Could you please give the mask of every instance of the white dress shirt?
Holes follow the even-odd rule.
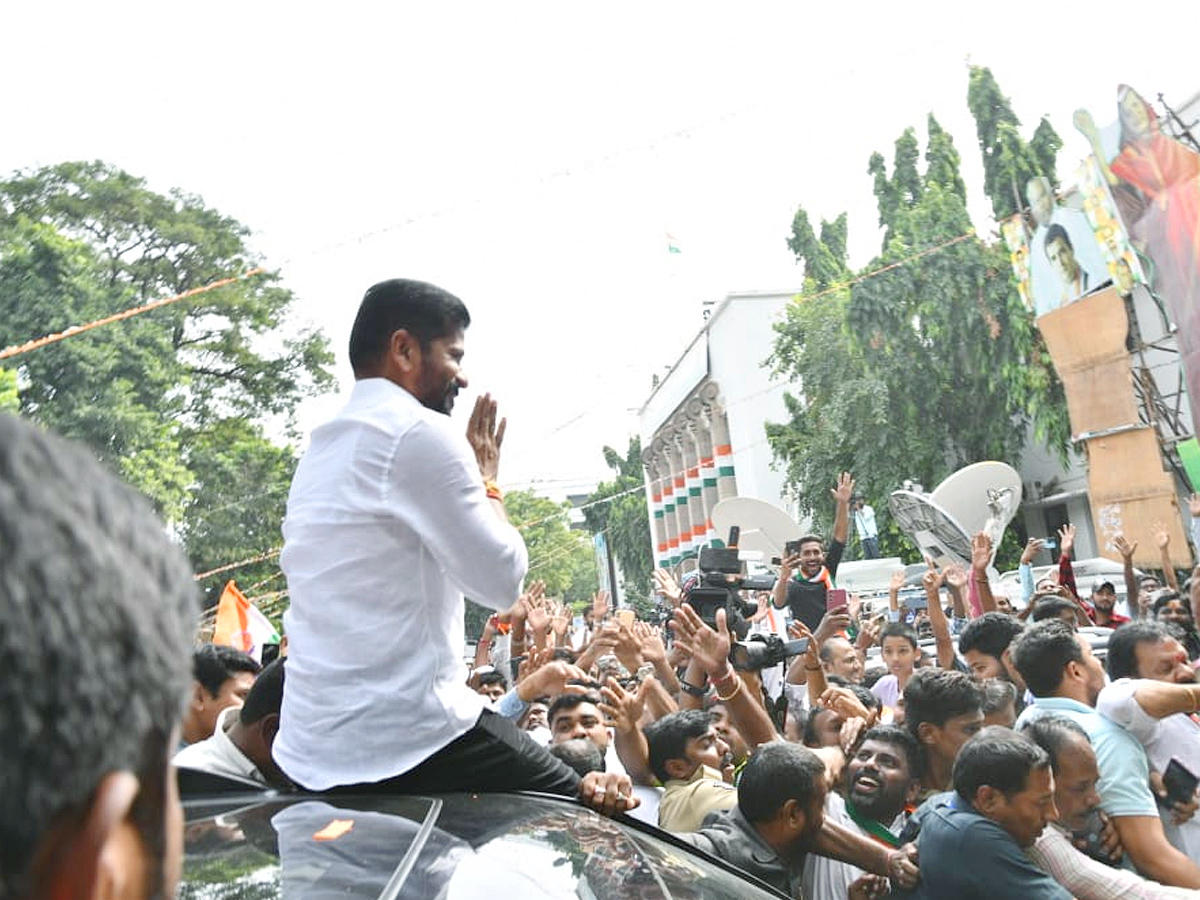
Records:
[[[266,779],[253,763],[233,743],[227,735],[233,717],[241,714],[241,706],[232,706],[219,713],[215,733],[208,738],[186,746],[176,754],[173,761],[176,766],[218,775],[246,778],[266,785]]]
[[[402,774],[471,729],[487,703],[466,686],[462,657],[464,645],[464,594],[497,611],[515,603],[528,565],[527,551],[517,530],[499,519],[486,497],[477,462],[460,425],[425,407],[404,389],[386,379],[357,380],[349,401],[336,418],[314,431],[310,448],[298,466],[288,499],[281,564],[287,578],[291,606],[283,617],[290,649],[280,728],[272,753],[288,777],[311,790],[382,780]]]

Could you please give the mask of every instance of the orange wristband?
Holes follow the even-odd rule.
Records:
[[[486,494],[488,498],[499,501],[502,501],[503,497],[502,493],[498,485],[493,480],[485,480],[484,485]]]

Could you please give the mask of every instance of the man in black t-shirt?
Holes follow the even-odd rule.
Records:
[[[772,603],[778,608],[790,607],[792,617],[815,631],[826,612],[826,594],[828,589],[834,586],[834,578],[843,553],[848,534],[849,506],[855,483],[849,472],[842,472],[836,487],[830,491],[836,502],[836,508],[832,539],[827,553],[820,537],[811,534],[800,539],[798,552],[783,557]]]

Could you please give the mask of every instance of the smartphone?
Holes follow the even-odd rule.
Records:
[[[848,605],[848,591],[845,589],[832,588],[827,591],[826,601],[827,610]]]
[[[791,556],[799,553],[801,543],[799,539],[785,542],[784,553],[784,557]]]
[[[636,614],[634,610],[627,608],[621,608],[616,611],[616,618],[619,623],[627,627],[632,627],[636,619]]]
[[[1171,805],[1188,804],[1194,797],[1200,779],[1175,758],[1171,758],[1163,774],[1163,782],[1167,792],[1166,800]]]
[[[1103,832],[1104,824],[1099,811],[1097,807],[1089,812],[1086,823],[1083,828],[1072,833],[1075,839],[1084,843],[1082,850],[1089,857],[1112,867],[1119,867],[1120,857],[1115,861],[1104,852],[1103,845]]]

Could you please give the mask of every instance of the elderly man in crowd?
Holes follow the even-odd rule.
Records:
[[[1088,643],[1062,622],[1048,621],[1035,624],[1022,635],[1014,650],[1014,660],[1036,702],[1018,718],[1018,728],[1043,715],[1058,714],[1073,720],[1086,731],[1098,760],[1100,776],[1098,788],[1102,809],[1112,819],[1126,852],[1140,873],[1161,883],[1200,889],[1200,867],[1170,844],[1165,835],[1149,780],[1149,765],[1143,748],[1128,732],[1096,711],[1095,704],[1105,684],[1104,671]]]

